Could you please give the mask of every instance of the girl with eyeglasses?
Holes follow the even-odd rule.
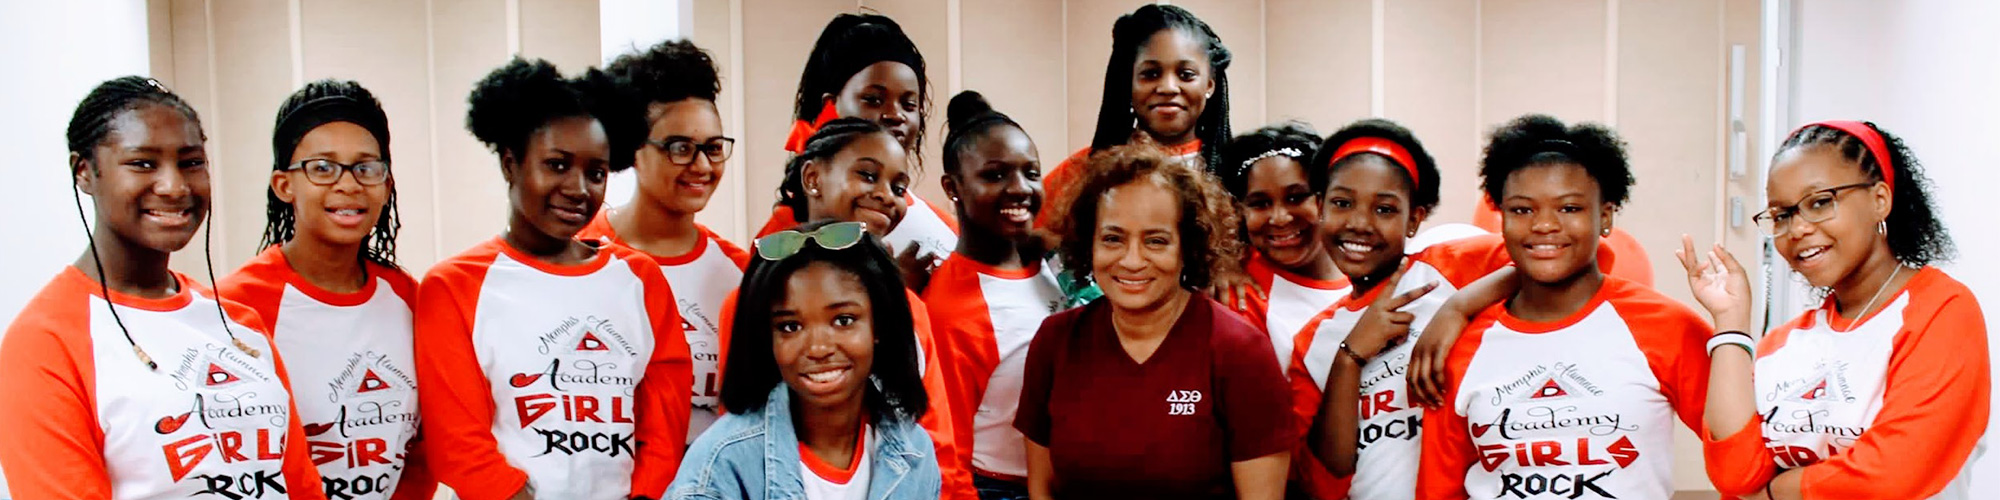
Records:
[[[906,218],[910,160],[897,135],[877,122],[853,118],[841,118],[825,123],[815,131],[788,165],[783,190],[802,194],[794,202],[807,221],[862,222],[875,241],[888,245],[886,237]],[[924,389],[929,396],[927,409],[917,421],[928,432],[938,457],[959,457],[951,415],[953,415],[946,377],[952,367],[940,363],[942,340],[935,337],[925,302],[905,284],[906,298],[914,322],[910,331],[919,352],[918,365]],[[944,495],[948,498],[970,500],[977,498],[970,472],[957,460],[940,461]],[[728,326],[720,333],[724,345],[734,346]],[[736,297],[731,298],[723,316],[733,317]]]
[[[129,76],[102,82],[80,101],[68,125],[69,172],[88,237],[87,250],[40,291],[8,327],[0,346],[0,386],[7,389],[10,402],[0,405],[0,462],[14,497],[42,499],[154,499],[223,496],[323,499],[320,478],[307,455],[308,445],[292,400],[286,368],[256,311],[216,295],[191,278],[169,270],[170,254],[187,246],[211,211],[210,171],[200,119],[185,101],[151,78]],[[80,196],[88,193],[95,217],[86,218]]]
[[[940,497],[939,459],[926,431],[916,423],[930,411],[920,366],[917,337],[907,334],[918,322],[884,244],[859,222],[822,221],[767,235],[755,243],[756,256],[743,281],[729,349],[735,361],[727,366],[721,398],[728,412],[692,444],[668,496],[674,499],[759,499],[802,498],[808,500],[935,499]]]
[[[642,107],[630,101],[610,76],[594,69],[575,79],[565,78],[547,61],[515,59],[483,77],[468,97],[467,129],[494,151],[509,193],[510,213],[503,234],[434,265],[419,287],[416,325],[419,381],[426,449],[439,479],[462,498],[618,500],[661,497],[679,465],[689,417],[690,358],[674,296],[658,265],[636,250],[576,238],[601,207],[606,179],[612,171],[629,166],[645,129]]]
[[[267,191],[267,220],[261,253],[217,284],[220,295],[251,307],[269,324],[279,352],[288,355],[306,440],[329,498],[428,500],[437,487],[416,441],[419,427],[412,307],[415,301],[416,281],[396,265],[394,253],[397,220],[394,181],[390,167],[389,120],[369,90],[352,81],[321,80],[307,84],[280,105],[273,140],[274,167]]]
[[[1954,253],[1951,238],[1936,214],[1929,182],[1916,158],[1900,139],[1865,121],[1824,121],[1793,131],[1774,156],[1767,180],[1768,209],[1754,216],[1787,264],[1826,297],[1821,305],[1771,329],[1752,347],[1751,290],[1744,269],[1719,245],[1701,257],[1686,236],[1678,253],[1694,295],[1715,319],[1719,333],[1707,344],[1712,357],[1708,404],[1701,433],[1709,477],[1722,495],[1772,499],[1891,498],[1969,499],[1973,459],[1980,454],[1988,417],[1991,385],[1986,320],[1970,289],[1931,265],[1951,259]]]
[[[599,239],[638,250],[654,259],[672,287],[693,363],[690,419],[686,440],[690,443],[718,417],[719,377],[718,363],[723,347],[718,337],[723,304],[740,281],[748,256],[742,249],[695,220],[695,215],[706,207],[720,181],[735,140],[725,136],[715,101],[721,87],[711,55],[686,40],[661,42],[643,51],[618,56],[606,69],[637,97],[646,119],[646,139],[634,156],[639,186],[626,206],[605,208],[578,234],[581,239]]]

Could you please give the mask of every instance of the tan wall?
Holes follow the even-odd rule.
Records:
[[[1754,230],[1727,228],[1724,200],[1737,194],[1756,199],[1754,180],[1727,178],[1725,124],[1729,44],[1757,44],[1758,0],[1631,1],[1613,0],[1178,0],[1211,24],[1236,55],[1230,74],[1233,129],[1241,133],[1284,118],[1306,120],[1325,134],[1355,119],[1382,115],[1412,128],[1440,162],[1445,203],[1433,221],[1468,221],[1477,195],[1477,160],[1490,128],[1527,111],[1614,125],[1627,140],[1640,185],[1618,221],[1647,246],[1660,290],[1686,301],[1671,254],[1683,232],[1702,245],[1723,238],[1742,256],[1754,250]],[[499,231],[506,202],[492,156],[462,131],[463,99],[472,82],[510,54],[510,38],[527,55],[547,57],[569,72],[598,61],[595,3],[534,0],[339,1],[152,0],[156,67],[204,113],[222,178],[218,179],[217,264],[226,270],[250,256],[262,224],[263,185],[269,169],[268,135],[276,104],[303,80],[329,76],[357,79],[380,95],[391,116],[405,228],[399,251],[415,271]],[[933,95],[919,194],[942,202],[937,171],[945,104],[957,90],[976,89],[1025,126],[1048,166],[1089,143],[1101,95],[1111,22],[1145,0],[693,0],[692,37],[723,65],[723,121],[739,142],[721,191],[699,219],[739,241],[766,220],[781,176],[799,69],[824,22],[837,13],[871,9],[898,18],[926,56]],[[1687,490],[1706,489],[1696,450],[1684,435],[1676,484]],[[1752,49],[1745,106],[1749,130],[1756,130],[1757,62]],[[519,28],[508,25],[508,2],[518,2]],[[299,8],[298,29],[288,19]],[[349,34],[365,25],[365,38]],[[1762,153],[1750,152],[1752,169]]]
[[[507,203],[493,155],[462,130],[466,96],[477,79],[509,58],[511,38],[522,55],[549,59],[566,72],[575,72],[599,61],[596,2],[560,0],[432,0],[426,3],[395,0],[150,0],[155,74],[183,95],[202,114],[217,175],[215,181],[214,259],[218,274],[224,274],[255,254],[264,223],[265,192],[273,162],[269,144],[278,104],[306,81],[329,77],[356,80],[378,96],[390,118],[391,140],[402,224],[397,253],[408,268],[419,273],[435,261],[497,234],[503,225]],[[175,258],[177,269],[198,275],[202,272],[199,258]],[[508,24],[510,3],[518,10],[519,27]],[[198,244],[183,252],[201,252]]]

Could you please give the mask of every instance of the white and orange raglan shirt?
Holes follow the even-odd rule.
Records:
[[[505,499],[527,483],[537,498],[596,500],[624,499],[631,495],[659,498],[679,467],[689,415],[690,361],[673,295],[657,264],[635,251],[615,245],[602,246],[588,262],[555,266],[526,255],[496,237],[435,265],[419,287],[416,325],[419,381],[425,445],[435,476],[464,499]]]
[[[413,444],[419,428],[412,311],[416,286],[414,279],[399,269],[366,262],[367,282],[355,293],[334,293],[314,285],[293,270],[279,246],[271,246],[218,283],[217,291],[223,298],[249,306],[269,325],[279,353],[285,353],[309,453],[320,474],[328,499],[366,499],[430,500],[437,487],[420,449]]]
[[[1935,268],[1924,267],[1876,313],[1853,321],[1834,314],[1832,300],[1769,332],[1760,342],[1753,376],[1759,417],[1719,441],[1713,428],[1703,433],[1708,472],[1718,491],[1726,495],[1750,495],[1765,488],[1778,470],[1800,468],[1805,499],[1883,498],[1970,499],[1971,464],[1983,448],[1991,390],[1985,319],[1969,288]]]
[[[704,226],[695,224],[700,237],[693,250],[678,256],[647,255],[658,263],[673,291],[682,328],[690,350],[692,365],[691,409],[686,441],[689,445],[720,416],[720,371],[718,362],[725,346],[719,338],[720,325],[731,319],[722,315],[723,304],[740,285],[749,259],[748,253]],[[598,239],[630,248],[609,223],[606,212],[600,211],[598,216],[578,234],[581,239]]]
[[[1054,274],[1039,262],[1031,262],[1032,267],[1013,270],[995,268],[955,254],[936,269],[924,297],[939,343],[952,410],[951,421],[958,447],[956,460],[983,475],[1023,482],[1027,474],[1025,437],[1012,426],[1021,395],[1027,349],[1043,320],[1063,307],[1064,297]]]
[[[1634,500],[1666,500],[1672,497],[1673,417],[1694,429],[1701,425],[1709,367],[1704,347],[1712,329],[1689,308],[1647,287],[1609,275],[1583,308],[1567,317],[1548,322],[1533,322],[1512,316],[1501,303],[1473,318],[1446,358],[1450,378],[1444,407],[1427,411],[1423,418],[1422,447],[1416,498],[1429,499],[1610,498]]]
[[[1300,435],[1306,435],[1317,416],[1338,350],[1366,311],[1382,293],[1401,294],[1435,282],[1437,287],[1399,310],[1415,315],[1407,337],[1377,355],[1361,368],[1359,382],[1359,437],[1355,473],[1349,478],[1335,478],[1305,446],[1295,452],[1294,470],[1302,488],[1313,498],[1369,500],[1413,498],[1420,453],[1423,409],[1408,403],[1405,374],[1415,342],[1438,309],[1461,288],[1512,262],[1497,237],[1472,237],[1432,245],[1409,258],[1408,268],[1393,292],[1378,286],[1360,297],[1345,295],[1303,324],[1290,345],[1297,346],[1288,362],[1288,373]]]
[[[919,370],[929,403],[926,413],[918,422],[932,440],[937,457],[963,457],[958,448],[966,445],[956,442],[957,433],[952,422],[954,396],[948,388],[947,379],[948,368],[941,363],[942,341],[935,336],[927,306],[920,296],[906,289],[906,298],[910,302],[914,335],[917,341]],[[977,500],[977,491],[972,485],[972,473],[961,460],[940,460],[942,498],[957,500]],[[733,291],[726,300],[722,318],[733,318],[738,297]],[[725,320],[718,336],[723,346],[729,345],[734,326]],[[718,364],[726,375],[728,352],[726,347]]]
[[[323,499],[320,480],[307,455],[284,364],[274,351],[263,321],[247,307],[222,299],[228,318],[226,325],[212,292],[184,275],[173,273],[180,290],[166,298],[152,299],[111,292],[108,303],[99,284],[74,267],[66,267],[30,301],[7,330],[0,351],[0,387],[7,387],[9,402],[0,406],[0,464],[16,499],[164,499],[168,498]],[[135,353],[134,342],[158,365],[152,370]],[[254,351],[239,349],[230,334]]]
[[[1245,266],[1245,270],[1252,280],[1266,294],[1263,299],[1254,298],[1240,311],[1251,323],[1262,328],[1270,338],[1280,366],[1285,366],[1293,358],[1296,333],[1310,320],[1349,293],[1353,287],[1343,274],[1330,279],[1315,279],[1291,273],[1277,267],[1260,254],[1252,253]]]

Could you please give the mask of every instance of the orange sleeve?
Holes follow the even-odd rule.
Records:
[[[751,256],[745,249],[724,238],[705,227],[698,226],[699,230],[716,243],[717,247],[734,263],[739,270],[747,270]]]
[[[215,289],[218,295],[223,299],[235,302],[254,311],[264,324],[259,326],[273,332],[278,321],[279,304],[282,299],[285,284],[280,280],[265,274],[259,263],[253,261],[237,271],[219,280]]]
[[[1706,473],[1717,492],[1726,497],[1737,497],[1751,495],[1765,488],[1776,475],[1773,455],[1762,435],[1762,415],[1754,415],[1751,419],[1725,439],[1715,439],[1718,430],[1704,426],[1696,428],[1703,443],[1703,453]],[[1757,358],[1768,356],[1782,348],[1790,332],[1799,322],[1795,321],[1766,333],[1757,346]]]
[[[637,423],[636,438],[639,443],[631,487],[631,495],[652,498],[662,498],[678,470],[684,451],[691,410],[692,367],[691,352],[684,335],[676,301],[664,276],[654,262],[635,253],[626,260],[645,284],[645,301],[654,334],[654,348],[651,359],[637,388],[639,412],[642,416]]]
[[[1468,323],[1463,335],[1453,346],[1447,357],[1448,390],[1443,399],[1443,407],[1425,410],[1421,440],[1421,456],[1417,481],[1416,498],[1456,500],[1470,498],[1464,483],[1468,470],[1479,462],[1479,452],[1474,446],[1468,430],[1468,420],[1457,411],[1457,394],[1464,381],[1467,369],[1483,339],[1483,333],[1494,325],[1498,305]]]
[[[795,218],[793,210],[787,205],[775,205],[768,220],[753,237],[761,238],[770,234],[797,226],[799,223]]]
[[[726,368],[731,342],[736,305],[739,297],[739,290],[731,290],[726,297],[720,309],[717,330],[718,343],[720,347],[717,358],[718,388],[721,383],[721,378],[726,376],[727,372]]]
[[[1693,310],[1638,283],[1620,279],[1624,292],[1637,295],[1640,299],[1614,303],[1614,307],[1626,320],[1664,395],[1684,425],[1693,430],[1705,429],[1704,416],[1710,367],[1706,349],[1706,342],[1714,330]]]
[[[1352,476],[1344,478],[1336,477],[1328,472],[1326,467],[1313,452],[1309,443],[1311,426],[1318,416],[1318,411],[1324,400],[1323,387],[1312,379],[1305,358],[1321,324],[1337,311],[1338,303],[1321,312],[1306,322],[1303,328],[1294,337],[1294,347],[1286,369],[1296,423],[1296,434],[1301,437],[1293,452],[1294,459],[1291,474],[1295,487],[1304,491],[1310,498],[1323,499],[1345,498],[1351,485]]]
[[[943,370],[944,383],[952,412],[949,416],[956,443],[974,443],[973,417],[983,400],[988,382],[998,363],[998,353],[987,303],[973,273],[953,265],[953,260],[939,268],[925,294],[929,311],[928,318],[934,327]],[[971,469],[972,446],[957,446],[957,465]]]
[[[508,464],[491,432],[495,409],[488,380],[479,365],[472,342],[472,314],[486,265],[448,262],[437,267],[418,287],[415,327],[420,416],[426,454],[434,460],[429,464],[437,479],[465,498],[473,500],[503,500],[518,491],[528,482],[526,473]]]
[[[939,218],[950,230],[954,235],[961,234],[959,221],[956,218],[955,210],[946,210],[927,199],[921,199]]]
[[[1062,201],[1069,190],[1075,188],[1074,184],[1079,181],[1083,164],[1087,161],[1092,148],[1086,147],[1067,157],[1046,173],[1043,180],[1045,202],[1036,218],[1034,223],[1037,228],[1047,228],[1048,221],[1054,216],[1054,207]]]
[[[939,348],[926,306],[917,295],[906,290],[912,309],[912,317],[918,341],[924,352],[925,369],[921,380],[929,397],[929,408],[919,422],[933,440],[937,457],[960,457],[951,416],[953,395],[946,388],[944,373],[947,369],[940,363]],[[978,500],[977,491],[973,488],[970,469],[958,460],[940,459],[939,464],[942,477],[944,497],[961,500]]]
[[[4,470],[10,492],[17,498],[68,500],[102,499],[111,498],[111,482],[104,462],[102,430],[96,425],[93,351],[89,341],[88,292],[61,286],[60,278],[28,303],[0,340],[0,387],[7,387],[12,401],[33,401],[33,404],[0,404],[0,470]],[[135,356],[128,362],[139,363]]]
[[[1940,492],[1962,469],[1987,429],[1991,385],[1985,321],[1976,301],[1969,292],[1944,295],[1941,303],[1927,304],[1913,299],[1903,331],[1899,332],[1888,365],[1882,405],[1871,426],[1845,452],[1804,468],[1802,481],[1804,498],[1921,498]],[[1914,299],[1922,292],[1912,289]]]

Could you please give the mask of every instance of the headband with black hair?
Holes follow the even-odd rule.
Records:
[[[303,136],[319,126],[335,122],[347,122],[356,124],[369,132],[377,142],[381,153],[381,160],[388,162],[390,134],[386,116],[379,106],[347,95],[330,95],[312,99],[286,111],[279,116],[273,134],[274,168],[283,169],[289,165],[289,160]]]

